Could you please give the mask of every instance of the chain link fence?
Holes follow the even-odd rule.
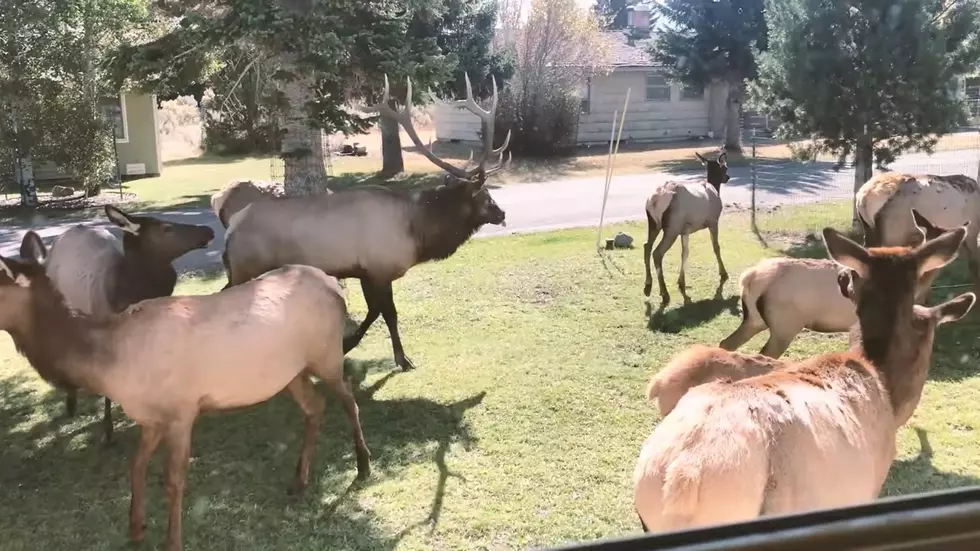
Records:
[[[793,233],[798,234],[802,231],[816,231],[825,226],[850,229],[855,185],[855,170],[852,154],[838,170],[839,159],[825,153],[813,154],[813,144],[806,141],[788,141],[774,138],[778,122],[747,110],[742,117],[743,158],[745,167],[734,174],[736,192],[731,199],[736,206],[750,210],[754,232],[764,241],[767,234]],[[980,99],[970,99],[971,122],[951,134],[941,137],[932,153],[911,152],[898,156],[896,161],[885,167],[875,167],[874,174],[889,171],[940,174],[962,174],[976,179],[980,168]]]

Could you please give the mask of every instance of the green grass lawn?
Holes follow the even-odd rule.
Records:
[[[644,398],[645,382],[674,353],[694,343],[717,343],[737,326],[736,275],[763,256],[778,254],[759,245],[742,213],[723,220],[722,251],[732,277],[720,302],[711,300],[718,277],[707,232],[693,235],[688,284],[694,304],[681,307],[676,285],[679,245],[668,254],[666,276],[675,302],[662,317],[648,321],[643,298],[642,227],[636,223],[609,227],[606,236],[623,229],[637,238],[637,249],[596,254],[594,229],[474,240],[449,260],[417,267],[395,285],[405,348],[420,368],[410,373],[395,372],[386,328],[378,322],[346,365],[357,381],[363,428],[374,457],[372,478],[353,486],[355,471],[350,432],[338,405],[331,399],[314,460],[314,480],[305,497],[286,496],[299,449],[303,419],[294,403],[284,395],[246,410],[206,415],[196,425],[185,503],[184,539],[187,550],[510,549],[640,533],[631,502],[631,474],[640,446],[660,417]],[[65,420],[63,398],[41,383],[3,334],[0,341],[0,549],[116,550],[125,548],[129,497],[128,464],[138,431],[117,412],[118,448],[105,451],[99,442],[100,401],[83,396],[78,419]],[[938,331],[932,374],[917,414],[900,433],[899,454],[886,486],[887,495],[974,484],[980,474],[980,408],[980,378],[976,377],[978,313]],[[788,242],[786,228],[817,232],[831,221],[841,228],[849,218],[846,204],[784,211],[765,220],[765,227]],[[162,544],[166,526],[164,494],[160,488],[162,453],[152,463],[148,508],[148,550]],[[793,359],[845,347],[844,336],[803,333],[786,354]],[[222,280],[182,280],[178,293],[197,294],[218,291]],[[940,286],[969,281],[960,260],[941,277]],[[366,311],[357,286],[351,284],[350,304],[357,318]],[[763,333],[744,348],[757,352],[767,337]],[[793,250],[810,256],[821,249],[811,245]],[[923,449],[915,428],[929,441]]]

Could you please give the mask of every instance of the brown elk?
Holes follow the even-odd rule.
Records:
[[[977,241],[980,230],[980,187],[975,179],[962,175],[913,174],[894,172],[887,172],[876,175],[865,183],[855,195],[856,208],[864,230],[866,246],[912,246],[922,242],[922,236],[916,229],[916,222],[909,214],[910,209],[915,209],[938,226],[955,227],[967,222],[972,222],[963,244],[975,291],[980,292],[980,246]],[[917,303],[925,303],[928,286],[917,297]],[[930,285],[936,274],[931,274]]]
[[[737,349],[763,330],[769,329],[769,338],[760,352],[764,355],[779,359],[802,329],[826,333],[845,332],[858,321],[854,303],[840,293],[838,285],[839,264],[829,259],[770,258],[761,261],[744,272],[740,278],[742,322],[736,330],[719,344],[721,348],[731,351]],[[917,227],[916,232],[924,232],[925,239],[934,239],[949,229],[934,224],[912,208],[912,217]],[[936,272],[932,271],[917,283],[916,290],[917,304],[928,294]],[[965,224],[969,231],[969,221]]]
[[[652,288],[652,277],[650,267],[651,253],[656,270],[661,298],[661,306],[667,306],[670,298],[663,275],[662,261],[666,253],[680,236],[682,247],[681,265],[677,284],[686,304],[691,301],[686,292],[685,272],[689,250],[689,235],[706,228],[710,233],[713,250],[718,264],[720,281],[717,293],[720,297],[721,287],[728,278],[721,256],[718,238],[719,220],[723,206],[720,196],[720,186],[729,181],[726,152],[722,149],[716,160],[709,160],[695,152],[696,157],[707,169],[706,181],[692,182],[667,181],[660,185],[647,200],[645,208],[648,225],[648,239],[644,246],[645,282],[643,294],[649,298]],[[653,244],[662,229],[663,236],[654,250]]]
[[[282,195],[280,187],[270,182],[250,180],[235,180],[213,194],[210,201],[212,209],[222,226],[227,229],[231,216],[252,202]]]
[[[688,391],[645,442],[636,466],[634,504],[645,530],[671,530],[747,520],[758,517],[857,504],[877,498],[894,458],[896,431],[910,418],[920,399],[930,364],[936,325],[961,319],[972,307],[977,297],[970,292],[932,308],[914,304],[916,284],[928,271],[940,269],[954,259],[968,230],[962,226],[913,248],[864,248],[828,227],[822,232],[829,255],[844,268],[839,273],[839,291],[855,302],[859,322],[852,328],[850,352],[825,354],[760,375],[734,381],[721,380],[697,386]]]
[[[111,205],[105,205],[106,216],[123,231],[122,244],[107,229],[79,225],[69,229],[60,236],[52,247],[45,266],[48,276],[64,297],[68,305],[86,314],[101,316],[121,311],[130,305],[144,299],[172,295],[178,276],[171,262],[188,252],[206,247],[214,237],[214,231],[208,226],[171,222],[148,216],[135,216]],[[112,443],[113,429],[110,400],[107,396],[104,400],[103,428],[105,443]],[[67,393],[66,408],[69,415],[75,416],[77,408],[77,390],[70,388]]]
[[[460,168],[437,157],[423,144],[412,124],[412,87],[409,79],[404,110],[398,112],[388,106],[389,86],[385,76],[384,101],[370,109],[396,120],[402,125],[421,154],[448,173],[444,185],[419,191],[404,191],[376,185],[342,190],[332,194],[309,197],[282,197],[253,202],[242,209],[231,219],[223,259],[228,276],[228,287],[239,284],[278,266],[290,263],[315,266],[336,278],[359,278],[368,308],[367,315],[356,331],[344,339],[345,353],[357,346],[372,323],[381,315],[389,330],[396,364],[406,371],[415,367],[404,351],[397,326],[397,314],[392,293],[392,283],[417,264],[448,258],[485,224],[504,225],[505,213],[493,200],[486,185],[488,177],[506,166],[503,156],[510,139],[509,131],[501,147],[494,149],[494,119],[497,103],[496,82],[490,110],[483,110],[473,98],[470,82],[466,76],[467,98],[456,103],[481,117],[483,128],[483,155],[472,169]],[[500,160],[488,169],[486,163],[494,155]]]
[[[132,491],[130,513],[130,537],[135,543],[144,540],[146,474],[149,460],[160,443],[165,442],[169,452],[165,484],[169,506],[168,551],[181,550],[181,510],[194,422],[202,412],[235,409],[263,402],[285,390],[296,400],[305,416],[305,433],[292,491],[302,491],[308,486],[310,463],[326,403],[308,376],[317,375],[341,400],[353,430],[359,479],[370,475],[370,453],[362,436],[357,405],[343,375],[343,337],[345,301],[337,280],[310,266],[287,265],[239,286],[212,295],[164,297],[138,302],[119,314],[92,317],[70,309],[45,272],[46,249],[37,234],[29,230],[21,245],[26,261],[0,257],[0,328],[10,334],[17,348],[45,380],[58,387],[78,388],[112,398],[141,429],[140,441],[132,462]]]

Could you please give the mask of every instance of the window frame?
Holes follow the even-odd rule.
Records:
[[[668,103],[672,101],[672,88],[671,84],[666,78],[666,76],[659,72],[649,72],[644,75],[645,87],[645,101],[653,103]],[[666,89],[666,97],[651,97],[650,92],[651,88],[658,89]],[[663,80],[664,84],[651,84],[651,78],[658,78]]]

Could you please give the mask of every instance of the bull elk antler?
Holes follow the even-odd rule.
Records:
[[[493,150],[494,126],[498,97],[495,78],[492,76],[493,94],[490,110],[483,110],[473,98],[472,87],[468,74],[464,73],[467,95],[466,99],[453,101],[453,106],[465,108],[480,117],[483,130],[483,151],[480,159],[472,169],[456,166],[438,157],[422,142],[413,126],[412,117],[412,83],[410,78],[407,79],[407,90],[404,109],[399,111],[389,106],[390,87],[387,75],[384,76],[384,92],[381,101],[377,104],[368,106],[366,110],[385,115],[399,122],[415,145],[423,155],[438,167],[460,179],[469,181],[479,175],[481,187],[488,177],[504,168],[509,164],[511,157],[509,151],[507,161],[504,160],[504,153],[512,136],[509,130],[502,146]],[[495,155],[499,157],[496,165],[486,169],[486,160]],[[473,162],[472,150],[465,166],[469,167]]]

